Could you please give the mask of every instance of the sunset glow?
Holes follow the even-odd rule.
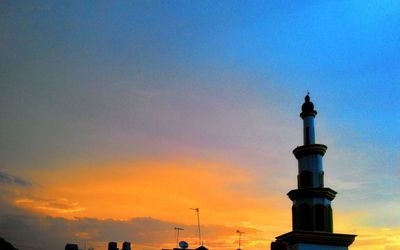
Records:
[[[64,249],[66,243],[76,243],[83,249],[106,250],[109,241],[132,241],[132,250],[158,250],[176,247],[175,227],[183,227],[179,237],[195,249],[199,244],[196,212],[189,208],[199,208],[202,239],[210,250],[238,249],[238,230],[243,231],[241,246],[242,250],[267,250],[275,237],[292,229],[291,201],[286,194],[297,187],[298,163],[291,151],[302,144],[302,121],[299,115],[305,94],[309,91],[318,112],[316,119],[316,142],[329,146],[323,164],[325,185],[339,192],[332,202],[334,232],[358,235],[350,250],[400,250],[400,146],[399,142],[400,114],[400,60],[400,3],[393,1],[259,1],[243,2],[227,1],[82,1],[58,3],[45,0],[37,2],[6,1],[0,5],[0,86],[0,235],[21,250],[41,250]]]

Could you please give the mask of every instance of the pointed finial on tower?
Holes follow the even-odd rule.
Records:
[[[305,97],[305,102],[309,102],[310,100],[310,96],[309,95],[310,93],[307,89],[307,93]]]

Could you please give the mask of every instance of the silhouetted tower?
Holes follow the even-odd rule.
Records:
[[[324,187],[323,157],[327,149],[327,146],[315,143],[315,131],[314,120],[317,113],[312,102],[310,100],[309,94],[307,94],[300,115],[303,120],[303,139],[304,145],[294,149],[293,153],[298,161],[297,189],[291,190],[288,194],[289,198],[293,201],[292,212],[292,232],[277,237],[277,242],[273,244],[276,249],[283,247],[287,244],[287,248],[291,250],[309,250],[313,249],[324,250],[345,250],[354,241],[355,235],[341,234],[333,234],[333,224],[331,202],[335,197],[336,192],[330,188]]]
[[[315,133],[314,120],[317,113],[314,109],[314,105],[310,100],[308,93],[299,116],[303,119],[303,137],[304,145],[293,150],[293,153],[298,161],[298,189],[290,191],[287,196],[293,201],[292,214],[292,226],[293,230],[304,230],[333,232],[331,201],[335,198],[336,192],[329,188],[324,187],[323,157],[328,147],[322,144],[315,144]]]

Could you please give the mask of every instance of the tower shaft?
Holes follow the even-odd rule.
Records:
[[[349,245],[354,241],[355,235],[333,233],[333,220],[331,202],[335,198],[336,192],[330,188],[324,187],[323,157],[327,150],[327,146],[320,144],[316,144],[315,129],[314,121],[317,114],[308,94],[306,95],[300,116],[303,120],[303,145],[294,149],[293,153],[298,161],[297,189],[292,190],[287,194],[293,203],[292,208],[292,232],[287,233],[276,237],[277,241],[271,244],[271,249],[308,250],[322,249],[331,250],[347,250]]]

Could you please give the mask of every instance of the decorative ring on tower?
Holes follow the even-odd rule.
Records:
[[[287,194],[292,201],[297,199],[312,198],[318,197],[322,198],[326,198],[331,201],[336,197],[337,192],[329,188],[304,188],[302,189],[298,189],[292,190],[289,192]]]
[[[304,156],[305,156],[313,154],[319,154],[323,156],[325,153],[327,149],[327,146],[322,144],[309,144],[311,145],[306,145],[300,146],[294,149],[293,152],[293,153],[298,160]]]

